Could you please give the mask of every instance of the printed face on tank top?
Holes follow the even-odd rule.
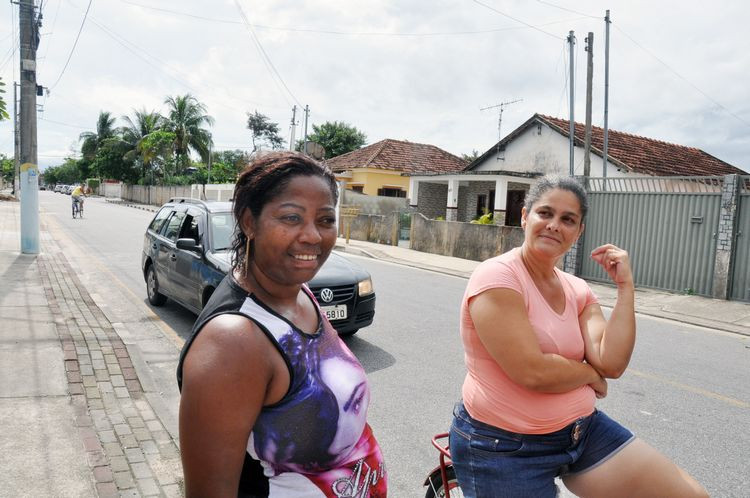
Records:
[[[305,475],[328,496],[355,497],[372,495],[372,491],[384,486],[384,469],[379,449],[366,422],[370,393],[364,369],[340,339],[330,323],[323,320],[319,331],[313,335],[303,333],[255,300],[249,298],[241,308],[262,323],[276,340],[291,370],[291,384],[288,392],[279,403],[263,408],[256,421],[248,445],[248,452],[260,461],[269,477],[291,472]]]

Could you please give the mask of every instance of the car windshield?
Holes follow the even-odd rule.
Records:
[[[223,251],[231,249],[234,227],[234,220],[231,212],[225,213],[218,213],[210,215],[210,226],[212,246],[212,251]]]

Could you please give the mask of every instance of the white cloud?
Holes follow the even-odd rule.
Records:
[[[612,0],[607,7],[594,0],[534,2],[515,0],[481,0],[485,5],[539,28],[533,29],[474,2],[462,0],[299,1],[239,0],[259,42],[283,83],[275,76],[241,20],[236,2],[118,0],[95,2],[67,69],[45,104],[44,117],[67,125],[47,123],[39,128],[39,151],[66,151],[82,130],[76,126],[94,127],[99,110],[108,110],[119,116],[141,108],[163,110],[164,97],[191,92],[205,104],[216,121],[213,131],[217,146],[247,146],[246,113],[257,109],[278,123],[287,138],[292,104],[310,105],[311,124],[331,120],[347,121],[367,134],[370,143],[387,137],[434,144],[456,154],[488,149],[497,139],[497,110],[478,110],[505,101],[524,99],[504,109],[502,128],[505,135],[536,112],[567,117],[567,52],[564,39],[571,28],[576,34],[576,120],[584,121],[585,60],[584,39],[588,31],[595,32],[593,111],[595,125],[603,124],[604,9],[612,10],[609,125],[614,129],[697,147],[750,171],[750,107],[746,82],[750,68],[749,35],[744,23],[750,8],[745,2],[723,2],[720,7],[697,1]],[[43,32],[38,75],[40,84],[51,86],[60,74],[71,49],[88,2],[83,0],[46,0]],[[12,125],[0,123],[0,152],[12,153]],[[11,93],[16,67],[8,63],[0,72]],[[0,10],[0,25],[10,27],[12,6]],[[10,37],[0,41],[0,56],[18,42]]]

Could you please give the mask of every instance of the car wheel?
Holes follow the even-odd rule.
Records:
[[[357,333],[359,329],[355,329],[344,332],[339,332],[339,336],[343,337],[347,337],[352,336]]]
[[[149,303],[155,306],[160,306],[165,303],[167,298],[163,294],[159,293],[159,287],[153,265],[149,265],[147,269],[146,279],[147,289],[147,294]]]

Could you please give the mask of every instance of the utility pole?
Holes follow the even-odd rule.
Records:
[[[20,175],[20,164],[19,160],[20,154],[20,139],[18,123],[18,115],[19,111],[18,107],[18,83],[14,82],[14,105],[13,109],[14,115],[14,164],[13,191],[13,196],[18,195],[20,184],[19,173]]]
[[[500,142],[502,139],[501,129],[502,121],[502,116],[505,106],[522,101],[522,99],[518,99],[516,100],[503,102],[497,105],[485,107],[480,109],[480,111],[487,110],[499,107],[498,132],[497,160],[504,160],[504,157],[500,157]]]
[[[306,105],[304,110],[305,114],[304,129],[303,153],[307,155],[307,135],[308,125],[309,111],[309,107],[310,106]]]
[[[294,150],[294,145],[296,126],[296,105],[294,105],[292,111],[293,112],[291,122],[291,132],[289,146],[289,150],[292,151]]]
[[[609,29],[611,21],[610,18],[610,11],[606,9],[605,22],[606,27],[605,36],[605,79],[604,102],[604,113],[603,136],[603,178],[607,177],[608,142],[608,104],[609,82]],[[605,186],[606,189],[606,182],[604,182]]]
[[[589,32],[586,41],[587,60],[586,105],[585,129],[584,150],[584,172],[583,170],[584,179],[587,183],[590,175],[590,165],[591,161],[590,157],[592,126],[592,91],[593,69],[593,44],[594,36],[593,32]]]
[[[20,165],[21,227],[21,252],[28,254],[39,254],[39,246],[38,180],[36,102],[37,89],[36,80],[36,52],[39,41],[39,25],[35,10],[34,0],[19,0],[20,56],[20,152]]]
[[[575,132],[574,109],[574,93],[575,89],[574,78],[575,75],[574,70],[574,50],[575,40],[574,31],[570,30],[567,39],[569,46],[569,85],[570,89],[569,118],[569,175],[574,177],[574,154]]]

